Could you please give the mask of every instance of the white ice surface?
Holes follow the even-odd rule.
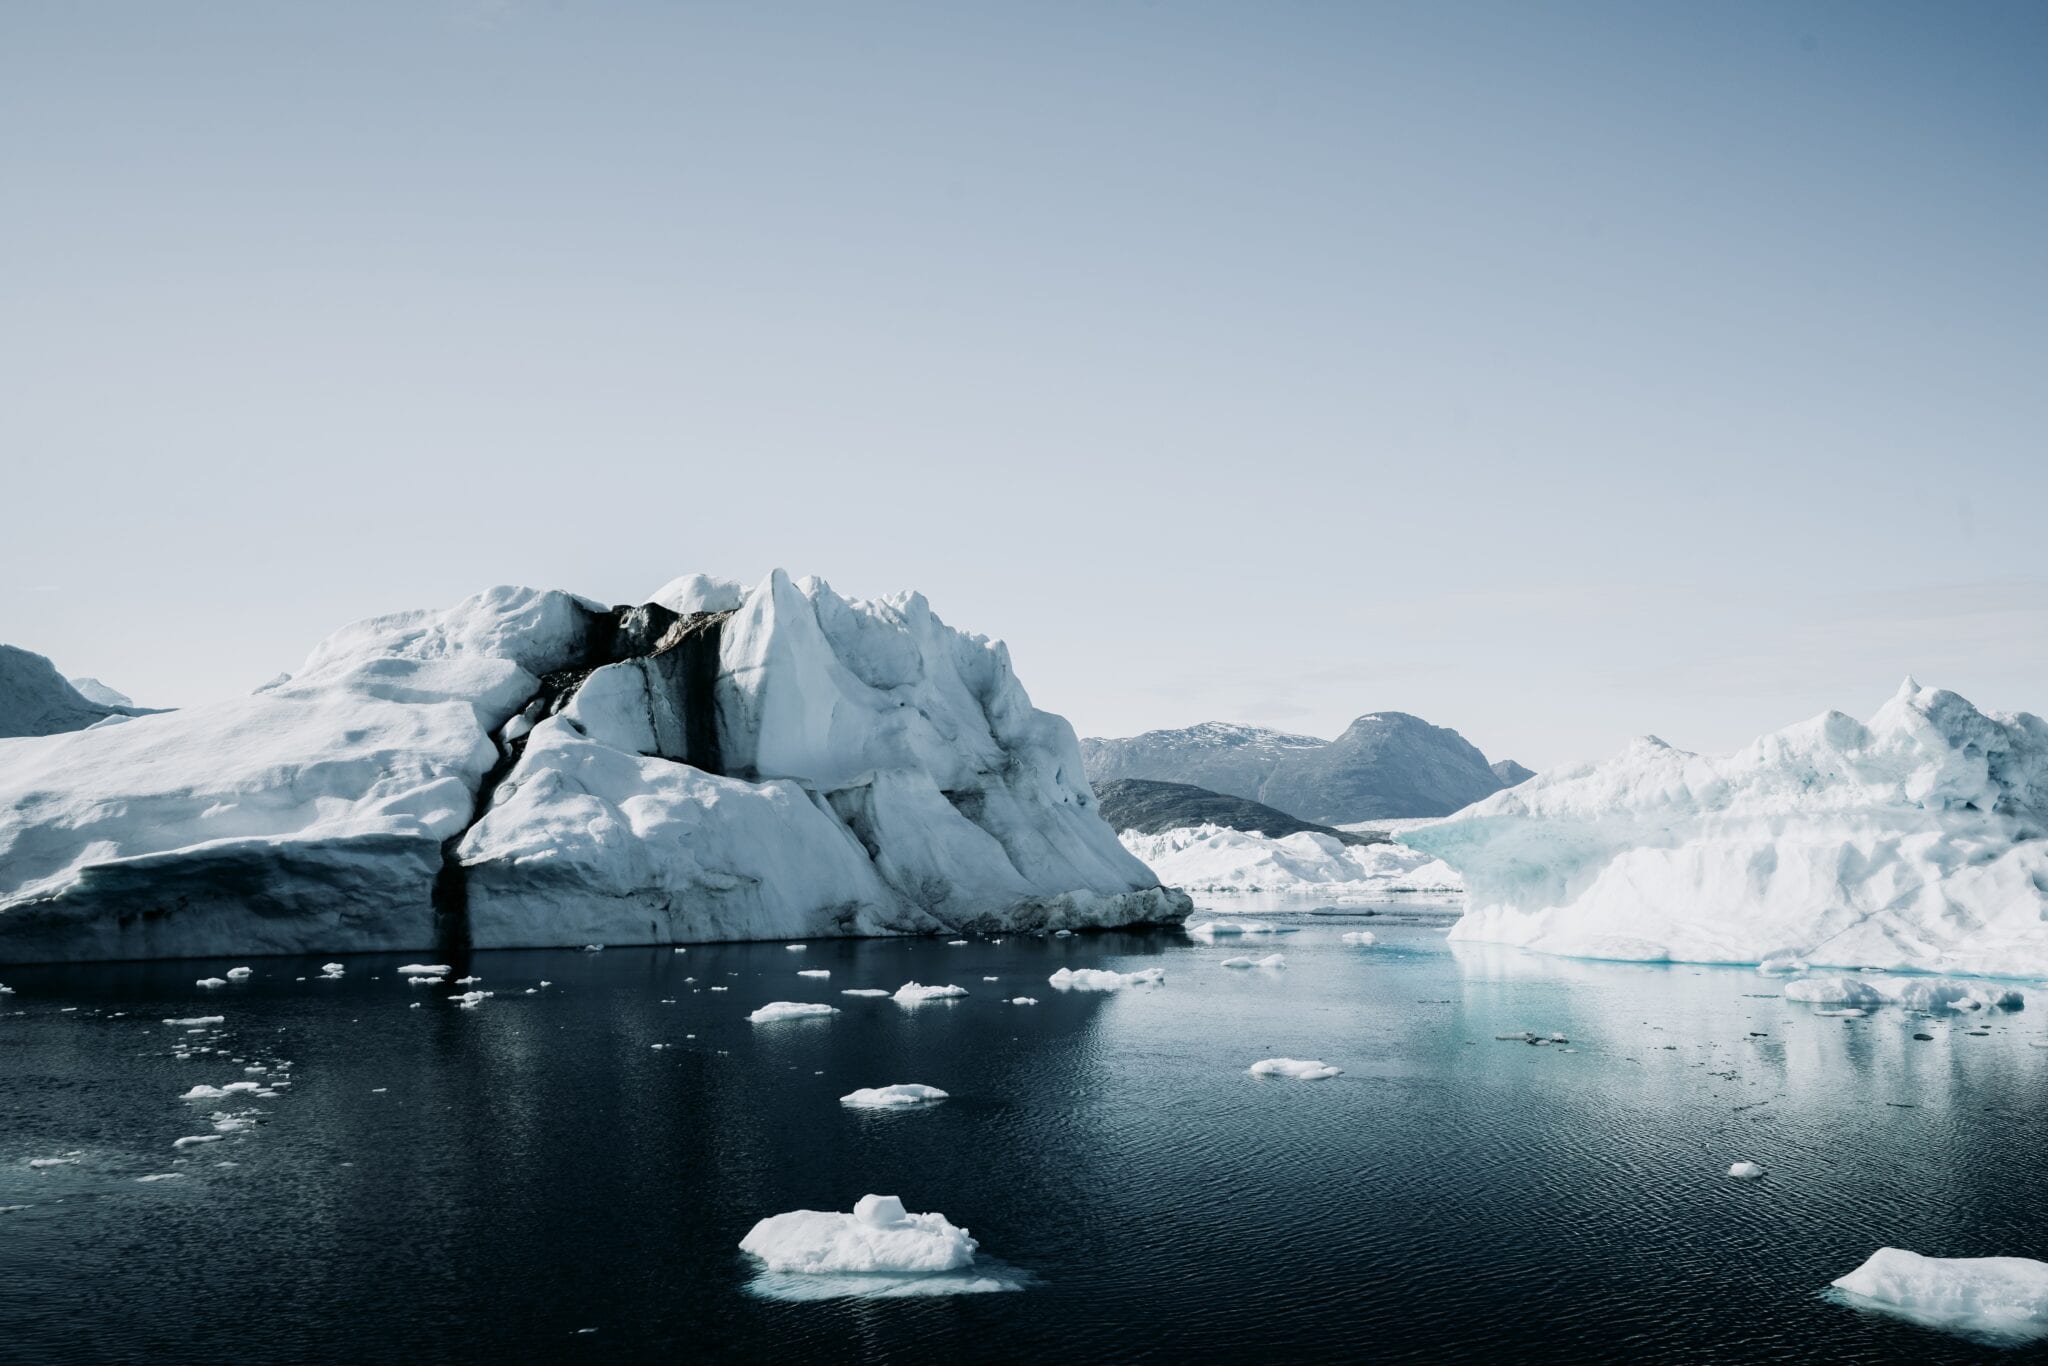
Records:
[[[1149,834],[1128,831],[1120,835],[1123,845],[1153,870],[1165,884],[1193,891],[1311,894],[1332,901],[1375,899],[1401,893],[1450,894],[1463,890],[1460,878],[1446,863],[1396,842],[1353,846],[1328,835],[1305,831],[1280,838],[1208,824]]]
[[[1343,1069],[1315,1060],[1304,1060],[1280,1057],[1264,1059],[1254,1063],[1246,1070],[1254,1076],[1275,1076],[1301,1080],[1319,1080],[1341,1075]]]
[[[979,1244],[939,1213],[907,1213],[898,1196],[864,1195],[850,1213],[802,1210],[761,1219],[740,1242],[740,1249],[758,1258],[768,1270],[809,1274],[911,1274],[958,1271],[972,1264]]]
[[[941,1089],[922,1084],[906,1083],[874,1088],[861,1088],[841,1097],[841,1104],[853,1108],[889,1109],[918,1107],[947,1099],[949,1093]]]
[[[1831,1283],[1850,1303],[1895,1314],[1927,1326],[2011,1343],[2048,1337],[2048,1263],[2024,1257],[1939,1258],[1886,1246],[1853,1271]]]
[[[777,1001],[769,1003],[750,1013],[746,1018],[752,1023],[764,1023],[828,1016],[837,1012],[836,1008],[821,1003]]]
[[[1119,973],[1111,970],[1061,968],[1049,978],[1050,985],[1060,990],[1103,991],[1118,991],[1130,986],[1163,984],[1165,980],[1164,968],[1144,969],[1130,973]]]

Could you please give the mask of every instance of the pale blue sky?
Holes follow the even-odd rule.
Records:
[[[109,2],[0,8],[0,448],[6,464],[0,636],[162,705],[246,690],[346,619],[524,581],[625,601],[693,569],[755,578],[777,563],[861,595],[919,586],[951,622],[1008,638],[1033,697],[1094,734],[1229,718],[1330,735],[1363,710],[1409,709],[1534,765],[1606,753],[1639,731],[1714,749],[1831,705],[1867,713],[1908,670],[1998,708],[2048,707],[2048,5],[665,4]]]

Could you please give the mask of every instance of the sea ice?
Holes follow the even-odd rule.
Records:
[[[949,1098],[946,1091],[923,1084],[896,1084],[883,1087],[858,1089],[841,1097],[841,1104],[853,1108],[898,1108],[922,1106]]]
[[[1058,990],[1116,991],[1130,986],[1163,984],[1165,977],[1164,968],[1145,969],[1130,973],[1120,973],[1108,970],[1062,968],[1049,977],[1049,984]]]
[[[1341,1074],[1343,1069],[1332,1066],[1317,1060],[1303,1060],[1288,1058],[1268,1058],[1254,1063],[1246,1070],[1254,1076],[1278,1076],[1302,1080],[1316,1080],[1327,1079]]]
[[[222,1141],[222,1134],[211,1134],[182,1137],[174,1141],[172,1147],[180,1149],[189,1148],[197,1145]]]
[[[740,1243],[741,1250],[759,1258],[768,1270],[818,1274],[922,1273],[956,1271],[971,1264],[979,1245],[970,1235],[937,1213],[908,1214],[898,1196],[862,1196],[851,1213],[802,1210],[761,1219]]]
[[[884,989],[872,988],[858,988],[856,989],[844,989],[840,994],[848,996],[877,998],[891,996],[890,992]]]
[[[814,978],[829,978],[831,974],[830,970],[821,969],[798,970],[797,975],[801,977]]]
[[[224,1089],[204,1084],[197,1084],[178,1097],[182,1100],[215,1099],[223,1097],[228,1094]]]
[[[1009,999],[1009,1004],[1018,1006],[1031,1005],[1035,1005],[1039,1003],[1037,999],[1026,996],[1021,996]]]
[[[821,1003],[777,1001],[769,1003],[755,1010],[746,1017],[752,1023],[763,1023],[826,1016],[837,1012],[836,1008]]]
[[[1235,921],[1224,919],[1216,919],[1187,926],[1186,931],[1190,936],[1210,942],[1220,936],[1245,936],[1296,933],[1300,927],[1261,921]]]
[[[912,1007],[936,1000],[963,997],[969,993],[965,989],[956,985],[926,985],[911,980],[902,985],[893,995],[895,1001],[900,1005]]]
[[[1938,1258],[1886,1246],[1877,1251],[1857,1269],[1831,1283],[1849,1303],[1898,1315],[1925,1326],[2012,1343],[2048,1336],[2048,1263],[2024,1257]]]
[[[1737,1161],[1728,1168],[1726,1175],[1731,1178],[1742,1179],[1755,1179],[1764,1176],[1764,1169],[1756,1163],[1745,1161]]]
[[[442,976],[452,971],[451,967],[447,965],[408,964],[400,966],[396,971],[400,974],[410,976]]]
[[[1254,959],[1250,957],[1234,957],[1222,961],[1220,967],[1236,969],[1267,968],[1285,968],[1285,956],[1275,953],[1262,958]]]
[[[2018,1010],[2024,1006],[2024,995],[2017,989],[1987,982],[1920,976],[1869,976],[1831,975],[1796,979],[1785,983],[1784,994],[1787,999],[1819,1005],[1871,1008],[1887,1004],[1923,1011]]]
[[[210,1016],[180,1018],[162,1020],[166,1026],[204,1026],[224,1023],[226,1017],[218,1015]],[[195,1028],[192,1032],[198,1032]]]

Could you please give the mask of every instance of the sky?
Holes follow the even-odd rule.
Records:
[[[1406,709],[1535,767],[1609,754],[1636,733],[1715,751],[1830,707],[1867,715],[1910,673],[1997,709],[2048,708],[2048,5],[1039,2],[1009,5],[21,0],[0,16],[0,636],[157,706],[234,695],[290,668],[340,623],[515,582],[634,602],[682,572],[819,574],[849,596],[920,588],[949,623],[1005,639],[1034,701],[1103,736],[1218,719],[1331,736],[1361,712]]]

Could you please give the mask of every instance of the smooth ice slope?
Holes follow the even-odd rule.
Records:
[[[951,630],[916,593],[861,603],[777,572],[750,591],[695,575],[662,588],[663,605],[613,609],[564,593],[498,588],[444,611],[410,612],[358,623],[327,639],[289,680],[250,696],[70,734],[7,743],[0,767],[0,952],[14,960],[684,941],[1107,925],[1180,919],[1189,906],[1119,845],[1096,813],[1070,727],[1031,706],[1001,644]]]
[[[1348,844],[1332,836],[1304,831],[1279,838],[1206,824],[1152,835],[1125,831],[1120,837],[1124,847],[1145,863],[1166,884],[1194,891],[1305,894],[1332,900],[1373,899],[1396,893],[1453,894],[1463,889],[1459,875],[1444,862],[1398,843]]]
[[[2030,714],[1986,715],[1956,694],[1908,682],[1866,725],[1835,712],[1769,735],[1729,757],[1701,757],[1643,738],[1611,760],[1546,773],[1402,838],[1457,868],[1466,880],[1470,908],[1452,938],[1508,943],[1554,953],[1603,958],[1739,963],[1773,960],[1995,975],[2048,973],[2048,724]]]
[[[1896,1314],[1918,1323],[1968,1335],[2013,1342],[2048,1336],[2048,1262],[2020,1257],[1937,1258],[1889,1247],[1880,1249],[1854,1271],[1830,1283],[1852,1303]]]

